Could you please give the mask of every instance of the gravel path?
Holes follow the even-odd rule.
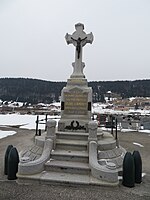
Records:
[[[3,164],[5,152],[8,145],[11,144],[16,147],[20,152],[22,148],[24,148],[33,144],[33,140],[35,131],[22,129],[12,128],[0,128],[2,130],[13,130],[18,133],[12,136],[9,136],[0,140],[0,196],[0,200],[47,200],[62,200],[103,200],[107,199],[112,200],[150,200],[150,142],[150,138],[149,134],[138,133],[134,132],[126,133],[118,133],[120,144],[128,151],[132,152],[137,149],[141,154],[143,165],[143,171],[147,175],[143,178],[143,182],[141,184],[137,184],[134,188],[130,188],[124,187],[120,182],[120,185],[116,187],[84,186],[55,185],[36,185],[38,184],[30,185],[19,185],[14,181],[8,181],[6,175],[5,177],[3,173],[4,169],[3,168],[4,164]],[[133,144],[135,142],[143,145],[145,147],[141,147],[137,145]]]

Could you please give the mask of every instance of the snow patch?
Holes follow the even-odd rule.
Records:
[[[16,132],[14,131],[1,131],[0,129],[0,139],[8,136],[16,134]]]
[[[133,144],[141,147],[145,147],[143,145],[139,143],[133,142]]]

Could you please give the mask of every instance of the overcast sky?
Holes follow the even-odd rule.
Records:
[[[64,37],[66,33],[72,34],[75,30],[74,25],[79,22],[84,24],[86,33],[92,32],[94,36],[93,44],[87,44],[83,50],[83,60],[85,64],[84,74],[89,81],[94,80],[100,81],[117,80],[125,80],[150,79],[150,0],[92,0],[94,1],[81,0],[0,0],[0,78],[5,77],[15,77],[34,78],[52,81],[66,81],[70,76],[72,72],[72,67],[71,63],[74,62],[75,49],[73,45],[67,45]]]

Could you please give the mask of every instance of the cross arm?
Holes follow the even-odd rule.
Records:
[[[92,44],[94,38],[92,32],[88,34],[87,35],[86,42]]]
[[[65,37],[67,44],[71,44],[72,43],[72,39],[70,34],[66,33]]]

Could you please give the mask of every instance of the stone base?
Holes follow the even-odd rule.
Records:
[[[87,131],[87,125],[88,123],[91,119],[91,114],[92,94],[92,88],[88,87],[87,84],[87,80],[84,78],[81,79],[77,78],[70,78],[72,79],[68,79],[67,86],[62,89],[61,96],[61,118],[59,123],[58,124],[58,130],[60,131],[64,131],[68,129],[68,130],[73,131],[82,130]]]
[[[71,78],[67,80],[67,86],[74,86],[87,87],[88,85],[87,79],[83,78],[79,78],[78,76],[78,78],[74,77],[71,77]]]
[[[59,120],[58,125],[58,131],[62,131],[66,132],[67,131],[82,132],[88,132],[88,126],[89,120],[87,119],[88,120],[83,120],[76,118],[74,118],[66,119],[63,118]]]
[[[121,169],[123,160],[123,156],[124,152],[122,148],[116,148],[116,142],[110,133],[104,132],[98,129],[97,134],[98,143],[94,142],[95,146],[93,150],[88,141],[88,133],[78,132],[61,132],[57,131],[56,134],[57,139],[56,141],[57,145],[55,150],[51,151],[52,145],[50,149],[45,149],[49,156],[50,154],[50,159],[42,164],[44,164],[44,169],[42,169],[38,158],[35,162],[24,163],[19,167],[25,167],[20,170],[17,175],[18,179],[17,178],[18,183],[23,184],[31,184],[35,183],[44,184],[66,184],[73,185],[77,184],[90,185],[113,186],[117,186],[119,184],[118,173]],[[41,147],[41,142],[45,143],[47,135],[46,134],[36,137],[36,144],[40,144]],[[106,149],[102,150],[97,152],[98,149]],[[42,156],[39,160],[43,161]],[[89,150],[87,149],[89,144]]]

